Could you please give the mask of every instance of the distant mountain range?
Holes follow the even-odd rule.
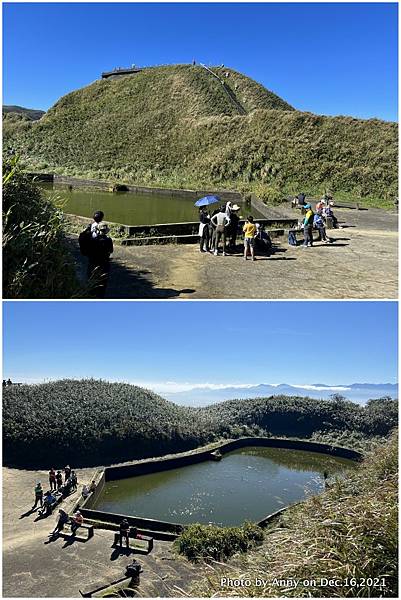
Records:
[[[45,111],[34,109],[25,108],[20,106],[14,105],[3,105],[3,114],[12,113],[22,115],[30,120],[39,120],[45,113]]]
[[[398,398],[398,384],[385,383],[381,384],[357,383],[331,386],[326,384],[318,383],[297,386],[283,383],[278,385],[262,384],[246,387],[240,387],[232,386],[220,389],[200,388],[199,387],[183,392],[164,392],[162,396],[180,405],[191,406],[204,406],[231,399],[244,399],[276,395],[295,396],[303,396],[318,399],[327,399],[334,394],[339,394],[350,400],[364,405],[368,400],[388,396],[392,398]]]

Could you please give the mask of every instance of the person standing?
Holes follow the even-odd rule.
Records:
[[[229,241],[229,246],[231,250],[235,250],[236,244],[236,239],[238,232],[239,221],[240,219],[238,213],[240,208],[236,203],[231,208],[230,218],[229,233],[230,240]]]
[[[94,285],[94,294],[96,298],[104,298],[106,291],[108,282],[110,267],[110,256],[113,252],[113,243],[111,238],[107,235],[109,232],[109,226],[104,222],[100,222],[98,225],[98,233],[97,237],[93,239],[88,256],[88,278]]]
[[[303,247],[313,247],[313,228],[314,214],[310,204],[306,204],[304,208],[305,208],[306,212],[303,223],[304,227],[304,242]]]
[[[67,481],[68,480],[71,474],[71,469],[69,465],[66,465],[65,469],[64,467],[65,481]]]
[[[254,262],[256,260],[255,253],[255,237],[257,229],[253,221],[253,216],[249,215],[246,222],[243,227],[244,237],[244,260],[247,260],[248,250],[249,249],[251,257]]]
[[[222,239],[223,248],[222,255],[225,256],[225,252],[226,234],[225,235],[226,228],[230,223],[229,217],[227,217],[224,206],[222,206],[219,212],[212,217],[211,222],[216,227],[215,232],[214,255],[217,256],[218,254],[219,241]]]
[[[54,468],[51,468],[49,472],[49,477],[50,491],[56,490],[56,473]]]
[[[207,211],[201,207],[199,217],[200,222],[199,226],[200,246],[200,252],[208,252],[210,245],[210,232],[209,228],[210,224],[210,216]]]
[[[129,533],[130,527],[128,521],[124,518],[122,522],[120,523],[119,528],[120,535],[119,540],[119,544],[121,548],[123,544],[123,539],[125,539],[127,549],[129,546]]]
[[[57,491],[58,489],[59,491],[61,487],[63,483],[63,481],[62,474],[60,470],[58,470],[56,474]]]
[[[43,505],[43,489],[40,481],[38,481],[34,489],[35,498],[35,502],[32,508],[34,510],[37,506],[39,502],[41,508]]]
[[[319,232],[319,237],[318,241],[324,241],[329,244],[329,240],[326,235],[325,225],[322,217],[321,214],[315,214],[314,217],[314,225],[317,229]]]

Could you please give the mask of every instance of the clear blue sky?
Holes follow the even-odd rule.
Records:
[[[397,302],[182,302],[3,302],[4,351],[4,377],[17,381],[42,381],[46,378],[89,377],[135,382],[246,383],[321,383],[332,384],[397,382]]]
[[[62,95],[86,85],[99,78],[101,72],[118,66],[187,63],[193,59],[208,64],[224,64],[242,72],[260,82],[300,110],[332,115],[346,114],[364,118],[376,117],[388,120],[397,120],[397,3],[372,3],[196,3],[192,4],[78,3],[3,3],[3,102],[46,110]]]

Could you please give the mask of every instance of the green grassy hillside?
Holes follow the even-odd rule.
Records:
[[[297,111],[270,91],[241,74],[227,68],[212,68],[219,79],[200,66],[177,65],[147,69],[134,75],[97,81],[62,98],[37,122],[4,122],[3,134],[5,146],[11,146],[20,153],[29,168],[151,185],[182,187],[216,186],[256,192],[269,199],[304,189],[310,193],[320,194],[327,188],[341,196],[366,197],[384,202],[395,197],[397,188],[397,124],[374,120],[360,120],[349,117],[325,117]]]
[[[62,380],[38,385],[11,386],[3,389],[3,424],[4,462],[11,465],[48,467],[57,462],[70,462],[78,466],[96,465],[161,455],[172,452],[181,452],[219,439],[252,435],[264,435],[309,438],[335,443],[339,437],[342,444],[362,448],[363,440],[386,436],[397,424],[397,402],[390,400],[371,401],[366,407],[343,401],[323,401],[306,398],[274,397],[264,399],[236,400],[200,409],[179,406],[162,398],[150,391],[132,385],[92,380]]]

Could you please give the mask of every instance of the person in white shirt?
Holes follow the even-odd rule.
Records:
[[[217,256],[218,254],[218,249],[220,238],[222,239],[223,247],[222,255],[225,256],[225,244],[226,240],[225,229],[230,223],[230,219],[227,215],[224,206],[220,208],[220,212],[216,214],[211,218],[211,222],[216,226],[215,233],[214,255]]]

